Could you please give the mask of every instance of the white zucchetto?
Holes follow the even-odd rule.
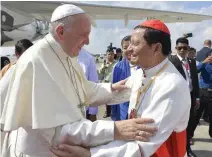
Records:
[[[85,13],[86,12],[77,6],[70,4],[65,4],[63,5],[62,5],[56,8],[53,13],[51,18],[51,22],[53,22],[66,17],[69,16],[79,14]]]

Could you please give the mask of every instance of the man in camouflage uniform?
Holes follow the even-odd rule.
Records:
[[[112,82],[112,74],[113,68],[116,62],[114,58],[114,53],[113,49],[107,49],[107,61],[104,63],[102,65],[99,71],[101,77],[100,81],[105,83]],[[106,105],[106,111],[104,117],[105,118],[110,117],[111,113],[111,106]]]

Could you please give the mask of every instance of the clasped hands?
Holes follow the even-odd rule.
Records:
[[[132,119],[120,121],[116,121],[114,124],[114,140],[126,140],[124,141],[134,140],[146,142],[148,142],[150,137],[154,136],[157,130],[157,128],[153,126],[148,126],[148,124],[154,123],[154,120],[149,118],[135,118],[137,119]],[[52,153],[59,157],[91,157],[90,148],[86,148],[82,146],[78,146],[74,145],[73,144],[68,134],[61,143],[61,144],[56,147],[51,147],[50,149]],[[126,79],[111,85],[111,91],[121,91],[128,88],[125,85],[127,79]]]

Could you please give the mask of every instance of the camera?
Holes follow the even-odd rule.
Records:
[[[185,38],[193,37],[193,34],[191,33],[187,33],[183,35]]]
[[[111,44],[106,48],[109,50],[114,50],[115,49],[116,51],[116,47],[113,47],[113,43],[109,43]]]

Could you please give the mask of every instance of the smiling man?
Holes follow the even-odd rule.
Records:
[[[135,28],[131,38],[131,42],[127,50],[131,52],[131,62],[132,62],[140,67],[132,76],[130,76],[126,84],[131,88],[131,96],[127,98],[130,101],[128,113],[130,118],[143,117],[149,117],[154,118],[158,130],[154,137],[150,138],[150,142],[130,141],[115,141],[111,142],[106,145],[102,145],[97,147],[93,147],[89,149],[76,146],[72,146],[64,144],[61,144],[57,150],[53,149],[52,151],[59,157],[104,157],[177,157],[186,157],[186,130],[188,122],[191,103],[190,95],[188,86],[185,80],[170,61],[169,61],[167,56],[170,54],[171,48],[171,42],[169,30],[165,24],[158,20],[150,20],[142,23]],[[130,95],[123,92],[123,97],[126,97]]]
[[[123,80],[129,77],[135,70],[136,72],[137,67],[136,66],[131,64],[130,62],[131,58],[131,52],[127,51],[128,48],[130,44],[131,36],[129,35],[127,36],[126,36],[122,39],[121,44],[122,49],[123,53],[123,59],[115,65],[112,73],[113,77],[112,78],[113,83],[115,83],[121,80]],[[114,120],[115,121],[128,119],[128,114],[129,102],[125,102],[120,104],[114,105],[112,106],[111,115],[112,120]]]

